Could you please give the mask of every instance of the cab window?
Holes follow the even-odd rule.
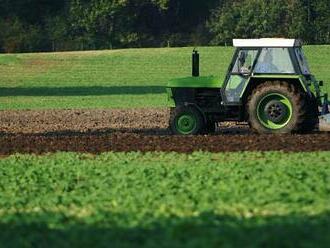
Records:
[[[301,48],[295,48],[296,58],[297,56],[298,61],[301,71],[304,75],[308,75],[312,74],[310,72],[309,65],[307,61]]]
[[[254,50],[240,50],[240,52],[239,53],[232,71],[232,73],[239,74],[248,74],[251,72],[253,65],[258,53],[258,50],[256,49]]]
[[[294,67],[291,60],[288,48],[263,48],[260,55],[254,71],[256,73],[272,73],[277,74],[281,73],[286,74],[291,74],[295,73]]]
[[[248,81],[248,76],[251,72],[258,54],[258,49],[253,49],[249,50],[245,49],[244,50],[240,50],[236,59],[234,67],[232,68],[232,72],[229,78],[225,89],[225,93],[227,101],[232,103],[240,101],[241,95],[245,88]]]

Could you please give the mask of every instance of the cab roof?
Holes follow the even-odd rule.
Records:
[[[262,38],[260,39],[234,39],[233,42],[234,47],[259,47],[257,48],[266,47],[301,47],[302,45],[302,41],[298,39],[294,39],[274,38]]]

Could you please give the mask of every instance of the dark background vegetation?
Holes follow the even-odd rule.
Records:
[[[330,0],[324,0],[164,0],[40,0],[0,0],[0,52],[64,51],[71,50],[104,49],[134,47],[154,47],[200,45],[225,45],[230,44],[232,38],[285,37],[295,37],[303,39],[307,44],[325,44],[330,43]]]

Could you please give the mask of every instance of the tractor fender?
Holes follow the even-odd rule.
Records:
[[[286,81],[286,82],[294,84],[295,86],[300,88],[303,92],[305,92],[310,95],[312,94],[307,84],[304,79],[297,75],[289,75],[285,76],[281,75],[263,75],[257,76],[255,75],[249,79],[241,95],[241,96],[242,103],[245,103],[248,97],[256,87],[261,84],[268,81]]]
[[[204,112],[203,111],[196,103],[184,102],[183,106],[187,107],[191,106],[189,107],[193,107],[199,111],[202,116],[205,123],[207,123],[207,118]]]

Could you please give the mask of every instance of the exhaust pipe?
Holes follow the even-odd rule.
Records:
[[[192,76],[195,77],[199,77],[200,75],[200,56],[197,50],[195,49],[193,50],[192,59]]]

